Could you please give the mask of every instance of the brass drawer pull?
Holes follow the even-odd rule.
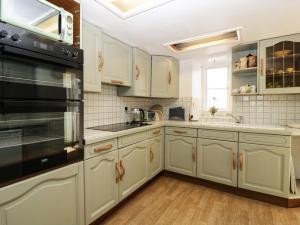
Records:
[[[233,170],[236,170],[237,166],[237,157],[236,159],[237,155],[234,151],[233,153]]]
[[[172,80],[172,76],[170,71],[169,73],[169,84],[171,84]]]
[[[100,50],[98,53],[99,64],[98,65],[98,71],[101,72],[103,71],[104,62],[104,58],[102,53]]]
[[[154,158],[154,155],[153,150],[151,145],[150,150],[150,162],[152,162]]]
[[[121,169],[119,164],[120,163],[116,162],[116,169],[117,173],[116,182],[117,184],[120,180]]]
[[[243,169],[244,160],[243,157],[243,153],[239,153],[240,169],[241,172]]]
[[[174,133],[183,134],[187,134],[187,131],[175,130],[174,129]]]
[[[119,80],[111,80],[111,83],[115,84],[119,84],[120,85],[124,84],[124,82]]]
[[[136,80],[138,80],[140,76],[140,69],[138,65],[136,65]]]
[[[105,146],[101,146],[94,149],[94,152],[97,153],[98,153],[109,150],[113,147],[113,144],[108,144]]]
[[[125,170],[122,160],[120,160],[120,165],[121,171],[120,180],[122,180],[125,174]]]
[[[155,131],[151,134],[156,135],[160,134],[160,130],[156,130],[158,131]]]
[[[192,158],[195,163],[196,160],[196,148],[194,144],[193,145],[192,154]]]
[[[264,59],[261,59],[260,62],[260,76],[263,76],[264,74]]]

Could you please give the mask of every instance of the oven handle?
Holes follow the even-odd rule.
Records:
[[[69,111],[68,109],[73,106],[79,106],[81,102],[63,101],[31,101],[25,100],[27,101],[11,100],[0,100],[0,114],[17,113],[31,113],[52,112],[65,112]]]
[[[60,64],[60,65],[69,67],[76,68],[80,65],[79,64],[66,60],[59,58],[54,57],[36,52],[23,49],[10,46],[6,45],[0,45],[0,55],[10,54],[16,57],[28,57],[34,59],[38,61],[42,61],[47,63]]]

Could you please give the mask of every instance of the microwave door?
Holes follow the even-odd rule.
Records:
[[[13,25],[18,26],[31,31],[37,33],[47,36],[56,40],[60,40],[60,36],[61,30],[60,31],[61,19],[61,9],[58,7],[44,0],[1,0],[1,20],[8,23]]]

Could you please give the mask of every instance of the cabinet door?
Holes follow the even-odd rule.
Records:
[[[259,145],[253,144],[245,144],[243,143],[239,145],[239,160],[238,187],[264,193],[282,197],[287,197],[289,192],[289,172],[290,152],[290,148],[279,147]]]
[[[167,135],[165,141],[165,164],[166,170],[172,171],[178,173],[187,175],[192,176],[196,176],[196,138],[187,137],[179,136],[175,136]]]
[[[260,75],[261,94],[271,94],[294,93],[300,93],[300,34],[286,36],[260,41]]]
[[[84,53],[84,91],[87,92],[101,92],[101,53],[99,50],[99,46],[101,45],[102,39],[102,34],[99,28],[96,27],[84,21],[83,23],[82,42]]]
[[[102,82],[112,84],[123,86],[131,86],[132,68],[132,48],[129,46],[107,35],[103,34],[102,50],[103,58],[103,75]]]
[[[118,95],[121,96],[129,96],[146,97],[150,97],[151,74],[151,56],[145,52],[142,51],[134,47],[133,52],[133,65],[132,72],[133,70],[132,82],[132,86],[130,87],[119,87],[118,90]]]
[[[152,77],[151,92],[151,96],[154,97],[169,97],[169,92],[170,72],[170,57],[160,56],[152,56]]]
[[[101,216],[118,203],[118,185],[116,179],[116,165],[118,161],[118,151],[115,151],[90,159],[84,162],[85,172],[85,187],[86,209],[86,225],[91,223]]]
[[[119,184],[119,199],[122,200],[132,193],[145,183],[147,180],[148,175],[147,171],[148,163],[148,157],[149,141],[144,141],[124,148],[119,150],[119,155],[120,165],[122,169],[123,173],[121,180]]]
[[[169,97],[174,98],[179,98],[179,63],[177,59],[172,58],[170,61],[170,69],[171,67],[170,74],[170,80]]]
[[[149,160],[148,175],[149,179],[153,178],[155,176],[163,170],[163,164],[164,154],[163,156],[164,150],[164,137],[162,136],[158,136],[158,137],[151,139],[150,138],[149,149]]]
[[[230,142],[217,140],[203,139],[199,138],[197,144],[197,176],[204,179],[232,186],[237,186],[237,156],[238,146],[237,142]]]
[[[84,225],[83,198],[83,170],[82,163],[79,164],[75,164],[17,183],[0,189],[0,224],[3,225]]]

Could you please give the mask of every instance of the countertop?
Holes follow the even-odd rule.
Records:
[[[151,122],[151,125],[115,132],[100,131],[88,129],[84,129],[84,139],[86,145],[119,137],[128,135],[161,127],[168,126],[172,126],[190,128],[222,130],[242,132],[259,133],[279,135],[296,136],[300,136],[300,129],[295,129],[277,126],[265,125],[238,124],[225,122],[199,122],[177,121],[161,121],[159,122]]]

